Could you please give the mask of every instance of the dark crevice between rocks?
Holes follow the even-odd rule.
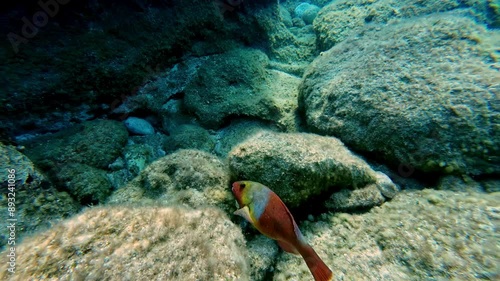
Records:
[[[218,129],[221,130],[231,126],[234,123],[247,121],[248,122],[256,122],[262,124],[264,128],[274,129],[273,128],[273,123],[267,120],[262,119],[257,117],[248,116],[237,114],[230,114],[223,119],[221,124]]]
[[[385,167],[389,171],[383,170],[380,171],[387,175],[395,184],[397,184],[400,188],[405,189],[406,184],[405,182],[409,180],[414,181],[420,186],[424,187],[427,186],[436,186],[438,182],[443,175],[443,173],[437,172],[426,172],[419,170],[415,168],[411,165],[402,163],[397,164],[388,162],[383,159],[382,158],[379,153],[373,152],[360,151],[350,150],[353,151],[358,155],[359,155],[368,163],[373,167],[381,166]]]
[[[265,272],[265,274],[262,278],[261,281],[272,281],[275,273],[273,269],[275,268],[278,262],[278,258],[276,257],[272,259],[272,262]],[[280,253],[279,251],[277,255],[281,254]]]
[[[81,205],[84,206],[92,206],[97,205],[99,204],[98,200],[93,199],[92,196],[93,195],[88,195],[83,197],[79,200],[78,200]]]
[[[311,197],[304,203],[297,207],[293,208],[289,208],[297,223],[301,221],[308,220],[308,216],[311,215],[315,218],[324,213],[332,211],[325,206],[325,201],[328,200],[333,193],[340,190],[335,188],[331,188],[326,191],[319,194]]]

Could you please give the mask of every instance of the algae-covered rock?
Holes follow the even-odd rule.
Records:
[[[426,1],[416,0],[342,0],[338,1],[333,1],[322,9],[320,11],[314,22],[314,28],[318,37],[318,45],[321,50],[326,50],[339,43],[369,24],[376,23],[387,23],[395,19],[400,19],[409,18],[448,11],[452,11],[466,15],[476,19],[478,21],[490,24],[495,26],[495,13],[488,12],[488,4],[489,0],[469,0],[465,1],[453,0],[430,0]]]
[[[500,193],[491,193],[436,191],[428,190],[400,193],[391,200],[365,214],[348,214],[344,213],[324,214],[318,222],[303,222],[300,226],[305,238],[318,253],[325,263],[331,267],[335,280],[429,280],[497,280],[500,272],[500,248],[498,244],[500,237],[497,228],[500,223],[500,211],[498,207]],[[311,280],[310,273],[302,259],[284,252],[278,259],[273,280]]]
[[[264,278],[270,274],[273,270],[273,268],[276,258],[280,251],[276,242],[267,237],[259,234],[252,239],[248,240],[247,244],[248,252],[248,262],[250,266],[250,270],[251,280],[268,280]]]
[[[105,169],[110,164],[119,156],[126,143],[128,135],[127,131],[124,125],[120,122],[108,120],[95,120],[83,123],[50,135],[39,137],[26,144],[26,154],[32,161],[43,169],[58,169],[68,163],[76,163],[85,164],[97,168]]]
[[[16,183],[17,185],[21,185],[25,188],[29,188],[33,189],[45,185],[50,184],[47,178],[38,170],[27,156],[20,152],[13,146],[4,144],[0,142],[0,180],[5,183],[7,183],[9,174],[14,174]],[[12,173],[8,172],[13,169]]]
[[[66,192],[60,192],[55,189],[50,182],[34,165],[28,158],[12,146],[6,146],[0,143],[0,177],[1,183],[4,188],[0,200],[0,219],[6,223],[10,219],[17,219],[16,223],[15,238],[19,241],[28,233],[48,227],[55,221],[62,219],[77,212],[80,207]],[[0,250],[7,244],[10,232],[6,231],[0,232]],[[9,206],[9,202],[14,203],[15,211],[11,213],[15,216],[10,216]],[[8,179],[14,180],[14,185],[8,185]]]
[[[295,113],[297,106],[296,100],[298,83],[301,82],[298,78],[279,71],[265,69],[269,63],[266,54],[256,49],[236,49],[229,52],[212,56],[205,61],[199,68],[196,76],[186,88],[184,101],[187,110],[193,113],[204,127],[218,128],[231,117],[252,117],[274,122],[285,130],[294,130],[296,126]]]
[[[0,266],[0,280],[32,280],[36,279],[71,280],[93,279],[100,280],[249,280],[249,270],[246,258],[247,252],[244,239],[240,229],[231,222],[224,213],[216,209],[189,210],[177,207],[162,208],[121,206],[92,208],[73,218],[55,226],[46,232],[40,233],[23,241],[17,248],[18,255],[16,273],[12,274],[7,271],[8,263],[3,261]],[[5,252],[1,255],[7,257]]]
[[[88,165],[75,163],[76,164],[68,164],[62,167],[57,173],[56,177],[59,182],[59,186],[64,187],[80,204],[85,205],[103,203],[107,197],[111,194],[112,186],[105,171],[100,169],[95,168]]]
[[[396,193],[397,188],[388,177],[379,172],[373,171],[366,162],[349,151],[339,139],[303,133],[284,133],[262,132],[247,140],[233,149],[228,156],[232,179],[257,181],[271,188],[289,207],[296,207],[315,196],[326,193],[330,194],[343,189],[354,190],[362,189],[370,197],[362,197],[360,193],[353,192],[359,199],[355,202],[339,202],[331,208],[341,209],[374,206],[385,201],[384,196],[391,197]],[[375,201],[368,201],[373,197]]]
[[[294,13],[296,17],[300,18],[307,24],[312,24],[320,9],[319,7],[313,4],[302,2],[294,9]]]
[[[172,152],[181,149],[194,149],[209,152],[213,150],[215,143],[214,139],[207,130],[199,126],[193,125],[181,125],[175,129],[170,132],[170,136],[166,138],[164,146],[167,152]]]
[[[283,63],[295,65],[300,65],[307,64],[312,61],[317,54],[316,45],[316,37],[313,30],[305,36],[300,35],[293,32],[293,27],[288,29],[285,24],[286,23],[281,21],[279,5],[270,5],[265,9],[260,9],[253,11],[253,16],[256,20],[255,25],[261,32],[261,37],[267,45],[268,52],[271,59]],[[291,23],[296,26],[295,19]]]
[[[154,152],[153,152],[151,147],[145,144],[138,144],[134,143],[126,146],[123,153],[124,156],[125,166],[127,170],[130,174],[134,176],[138,175],[140,171],[144,170],[147,165],[152,162],[154,156]]]
[[[383,26],[372,25],[357,36],[346,40],[324,53],[315,60],[307,71],[300,87],[299,104],[305,115],[309,130],[323,134],[337,136],[347,145],[358,151],[364,151],[383,159],[388,165],[397,166],[403,164],[419,171],[445,173],[491,174],[500,172],[500,106],[498,102],[500,74],[494,65],[499,59],[494,50],[499,48],[500,33],[494,30],[488,31],[483,26],[467,18],[444,14],[440,14]]]
[[[114,192],[107,202],[114,203],[134,202],[147,204],[154,202],[166,204],[180,204],[191,207],[196,207],[206,205],[215,205],[229,212],[234,209],[234,199],[230,191],[229,177],[226,165],[215,156],[202,151],[192,150],[180,150],[161,158],[151,164],[134,179],[125,186]]]
[[[225,158],[232,149],[239,144],[243,142],[247,139],[252,137],[253,135],[263,131],[264,130],[269,130],[268,126],[263,122],[248,120],[235,120],[228,126],[223,128],[217,132],[216,139],[216,143],[214,149],[214,153],[223,158]]]

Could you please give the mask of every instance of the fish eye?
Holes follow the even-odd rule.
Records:
[[[242,189],[246,187],[246,184],[245,183],[241,183],[240,185],[240,189],[241,187]]]

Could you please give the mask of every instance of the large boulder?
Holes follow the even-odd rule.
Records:
[[[168,155],[157,160],[144,169],[140,174],[126,185],[113,193],[109,198],[108,203],[117,204],[127,203],[149,204],[153,203],[160,204],[181,204],[188,207],[198,207],[206,205],[210,205],[217,206],[229,212],[234,209],[234,200],[229,188],[230,184],[226,165],[215,156],[205,152],[196,150],[184,150],[184,149]]]
[[[67,164],[77,163],[84,164],[97,168],[106,169],[121,153],[127,141],[128,137],[127,129],[121,122],[109,120],[95,120],[82,123],[56,133],[35,138],[25,143],[26,147],[26,155],[36,164],[44,170],[54,170],[55,172],[63,166]]]
[[[298,207],[303,203],[319,195],[332,194],[333,203],[327,206],[335,209],[350,209],[378,205],[385,201],[385,197],[392,197],[398,190],[388,177],[381,173],[372,170],[366,162],[349,151],[342,142],[335,138],[301,133],[284,133],[262,132],[255,135],[234,148],[228,156],[232,180],[250,180],[259,182],[274,190],[289,207]]]
[[[61,167],[56,176],[58,185],[70,194],[82,205],[89,205],[103,203],[107,197],[111,194],[112,188],[111,182],[109,180],[105,171],[83,164],[73,163],[75,164],[68,164]]]
[[[236,49],[229,52],[209,57],[200,67],[196,75],[184,90],[185,95],[184,102],[187,110],[196,116],[199,122],[204,126],[211,128],[219,128],[230,119],[236,116],[257,118],[275,123],[284,130],[295,130],[296,126],[295,113],[297,106],[297,89],[300,79],[280,71],[265,69],[269,64],[267,56],[261,51],[254,49]]]
[[[480,22],[485,22],[492,26],[500,27],[498,4],[495,6],[492,1],[484,0],[469,0],[465,1],[455,0],[429,0],[425,1],[417,0],[342,0],[338,1],[333,1],[322,9],[320,11],[314,22],[314,29],[316,30],[318,47],[322,50],[326,50],[350,36],[369,24],[376,23],[387,23],[395,19],[400,19],[409,18],[447,11],[452,11],[473,17]]]
[[[27,239],[17,246],[17,266],[14,275],[7,271],[8,263],[4,261],[0,266],[0,279],[5,280],[32,280],[36,279],[55,280],[137,280],[141,279],[158,280],[249,280],[249,269],[246,258],[247,252],[244,239],[240,229],[232,223],[226,215],[219,210],[210,208],[195,210],[189,210],[177,207],[164,208],[119,206],[92,208],[73,218],[55,226],[46,232],[39,233]]]
[[[299,106],[304,113],[308,128],[315,132],[339,137],[343,142],[357,150],[366,152],[383,159],[394,166],[402,165],[423,171],[449,173],[491,174],[500,172],[500,106],[498,102],[500,91],[500,74],[495,65],[499,58],[495,52],[500,46],[500,32],[493,30],[487,31],[484,26],[464,17],[440,14],[410,20],[386,26],[375,25],[368,27],[357,36],[353,36],[325,52],[315,60],[307,71],[300,87]]]
[[[315,222],[304,221],[300,226],[305,238],[318,253],[325,263],[330,266],[337,280],[434,280],[496,280],[500,269],[500,251],[498,243],[500,235],[497,229],[500,222],[498,203],[500,199],[500,193],[467,192],[441,191],[428,189],[421,191],[399,193],[393,200],[362,214],[333,213],[321,215],[319,220]],[[287,253],[282,253],[275,266],[273,281],[293,280],[311,280],[311,275],[302,259]]]

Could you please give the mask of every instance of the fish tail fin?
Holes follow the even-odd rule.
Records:
[[[313,276],[315,281],[329,281],[333,280],[333,273],[329,268],[321,259],[317,254],[312,247],[305,243],[298,249],[301,255],[304,259],[310,271]]]

